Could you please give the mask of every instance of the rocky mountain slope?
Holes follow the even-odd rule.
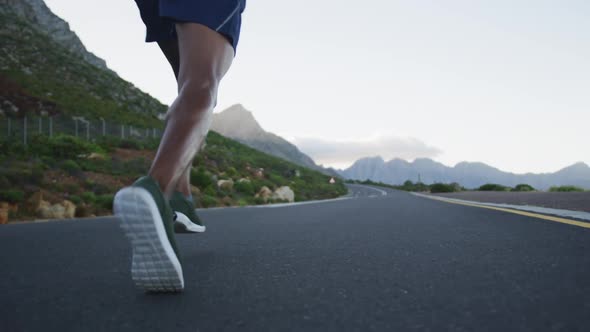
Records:
[[[67,49],[72,53],[78,55],[91,64],[101,69],[108,69],[104,60],[99,58],[87,50],[77,36],[70,29],[69,24],[52,13],[43,0],[0,0],[1,11],[8,15],[15,15],[20,18],[34,24],[40,30],[46,33],[46,35],[61,46]]]
[[[369,180],[393,184],[400,184],[407,180],[418,181],[428,184],[439,182],[447,183],[456,182],[467,188],[476,188],[487,183],[495,183],[510,186],[514,186],[521,183],[527,183],[538,189],[545,190],[552,186],[569,185],[574,185],[590,189],[590,167],[583,163],[577,163],[554,173],[535,174],[531,173],[523,174],[508,173],[480,162],[461,162],[451,168],[427,158],[417,159],[411,163],[397,158],[387,162],[380,157],[372,157],[358,160],[350,167],[339,172],[343,177],[356,180]]]
[[[251,112],[238,103],[221,112],[214,114],[211,129],[225,136],[239,141],[251,147],[274,156],[279,157],[297,164],[303,166],[318,170],[330,175],[339,176],[335,171],[323,168],[319,166],[308,156],[300,151],[297,147],[281,137],[269,132],[265,131],[256,120]]]
[[[137,126],[161,126],[162,122],[158,118],[167,110],[166,106],[121,78],[107,68],[104,61],[87,51],[75,33],[70,30],[67,23],[52,13],[42,0],[0,0],[0,80],[0,115],[15,117],[21,117],[28,113],[53,115],[62,114],[84,116],[91,119],[106,118],[125,124],[133,124]]]

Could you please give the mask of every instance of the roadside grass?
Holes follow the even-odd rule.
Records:
[[[134,180],[147,173],[159,141],[138,141],[111,137],[103,140],[89,141],[65,135],[51,137],[39,135],[34,137],[26,146],[19,142],[0,139],[0,201],[21,205],[12,219],[24,219],[35,217],[35,212],[28,209],[28,200],[36,193],[43,192],[43,199],[53,204],[69,200],[77,206],[76,216],[106,215],[111,213],[113,196],[122,186],[131,184]],[[330,177],[321,173],[260,152],[210,131],[206,139],[206,146],[195,159],[191,171],[191,182],[195,187],[193,193],[198,207],[237,206],[268,204],[284,202],[280,199],[255,197],[265,186],[272,192],[286,185],[295,192],[295,201],[300,201],[335,198],[346,194],[347,189],[341,179],[335,179],[337,183],[329,184]],[[233,181],[233,186],[222,188],[218,187],[218,180]]]

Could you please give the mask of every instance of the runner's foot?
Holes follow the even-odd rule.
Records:
[[[132,278],[137,286],[148,292],[172,292],[181,291],[184,287],[183,273],[174,237],[173,222],[174,214],[156,182],[153,178],[147,176],[139,179],[131,186],[121,189],[116,195],[114,201],[114,213],[122,221],[121,226],[131,243],[132,249],[132,265],[131,270]]]
[[[175,191],[170,200],[170,205],[177,215],[174,225],[175,232],[180,233],[203,233],[206,229],[202,222],[195,212],[195,206],[192,200],[187,199],[182,193]]]

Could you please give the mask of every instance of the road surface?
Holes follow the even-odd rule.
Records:
[[[0,331],[397,331],[406,330],[429,331],[590,331],[590,229],[497,211],[430,200],[401,192],[353,186],[351,198],[319,203],[266,208],[232,208],[201,211],[208,232],[201,235],[179,235],[186,286],[185,292],[175,295],[147,295],[136,290],[130,278],[130,248],[114,218],[0,226]]]

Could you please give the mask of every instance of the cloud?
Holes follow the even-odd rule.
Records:
[[[434,158],[443,152],[439,149],[429,145],[415,138],[393,137],[381,137],[370,140],[364,141],[335,141],[313,138],[295,138],[291,141],[302,151],[314,159],[316,163],[339,168],[347,167],[360,158],[376,156],[380,156],[387,160],[395,158],[399,158],[407,160],[412,160],[418,158]]]

